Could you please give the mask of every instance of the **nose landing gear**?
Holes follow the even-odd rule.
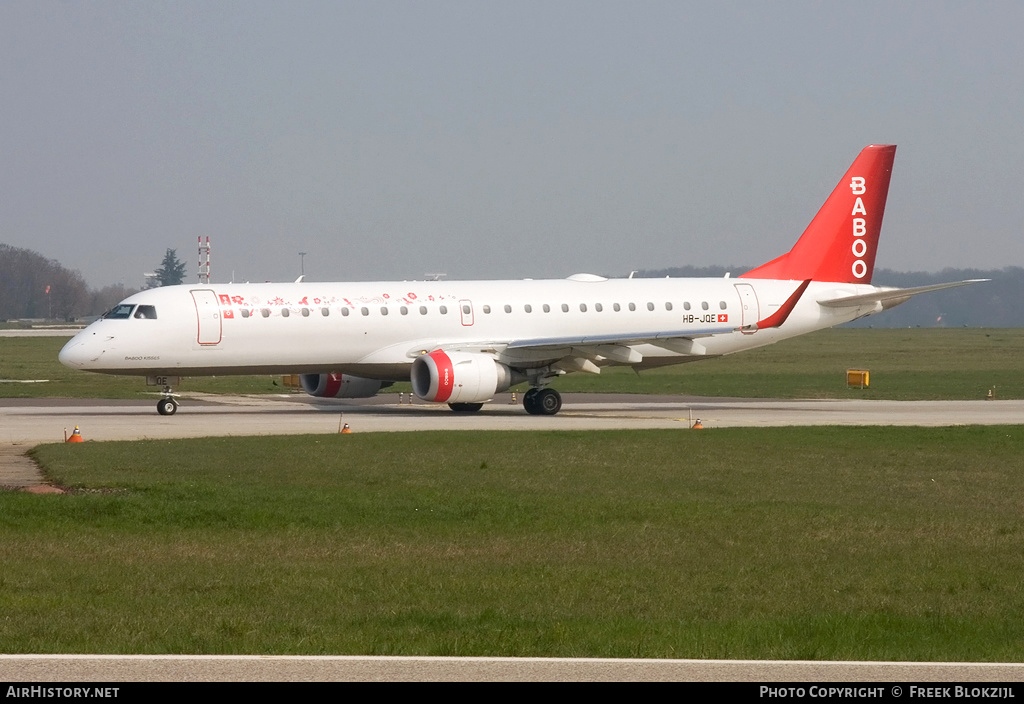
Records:
[[[170,386],[163,386],[162,398],[157,403],[157,410],[160,415],[169,416],[175,414],[178,408],[178,404],[174,397]]]
[[[157,402],[157,410],[160,415],[173,415],[177,410],[178,403],[172,398],[164,398]]]

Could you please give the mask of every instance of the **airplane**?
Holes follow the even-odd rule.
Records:
[[[145,290],[126,299],[71,339],[58,354],[61,362],[71,368],[109,374],[147,376],[147,383],[164,387],[156,410],[170,416],[179,408],[173,390],[182,377],[241,374],[299,374],[303,390],[315,397],[366,398],[397,381],[411,381],[413,392],[423,401],[448,404],[454,412],[476,412],[497,393],[526,382],[523,406],[530,415],[556,415],[562,407],[561,395],[549,384],[572,371],[598,374],[605,366],[626,365],[638,371],[736,353],[878,313],[919,294],[981,281],[971,280],[902,289],[870,285],[896,145],[870,145],[863,149],[790,251],[735,278],[610,279],[586,273],[558,280],[448,281],[313,283],[300,280],[291,283],[179,285]]]

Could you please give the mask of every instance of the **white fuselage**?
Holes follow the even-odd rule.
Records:
[[[525,381],[531,388],[523,394],[523,409],[534,415],[555,415],[561,407],[560,393],[547,385],[564,373],[599,373],[604,366],[625,365],[640,370],[730,354],[847,322],[898,304],[917,294],[973,283],[969,280],[902,290],[870,286],[896,146],[870,144],[861,151],[790,251],[734,279],[609,279],[585,274],[558,280],[315,283],[172,286],[133,295],[70,341],[59,354],[66,366],[103,373],[144,375],[165,388],[156,410],[166,416],[177,409],[171,389],[182,376],[265,373],[300,374],[302,388],[316,397],[354,398],[370,396],[388,382],[410,380],[414,394],[425,401],[446,403],[456,412],[475,412],[497,393]]]
[[[641,369],[730,354],[845,322],[882,309],[871,303],[854,309],[821,307],[816,300],[873,292],[871,285],[812,282],[782,327],[752,332],[738,330],[774,313],[801,282],[758,279],[608,279],[579,275],[565,280],[227,284],[175,286],[142,291],[124,301],[127,317],[99,319],[73,338],[61,352],[60,361],[74,368],[113,374],[190,376],[265,373],[343,373],[380,380],[408,380],[413,360],[434,349],[468,349],[519,369],[542,367],[573,356],[582,338],[611,339],[616,348],[585,350],[597,367],[622,363]]]

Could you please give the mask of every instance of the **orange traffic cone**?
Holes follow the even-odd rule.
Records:
[[[693,426],[692,425],[692,429],[703,429],[703,426],[700,419],[697,419]]]
[[[71,443],[80,443],[85,441],[81,434],[79,427],[76,425],[72,434],[69,438],[67,438],[66,442]]]
[[[341,431],[342,434],[350,434],[351,430],[349,424],[345,423]]]

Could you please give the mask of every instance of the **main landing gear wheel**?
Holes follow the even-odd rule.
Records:
[[[178,405],[173,398],[161,398],[157,404],[157,410],[159,414],[167,416],[172,415],[177,411]]]
[[[449,406],[452,411],[459,413],[463,413],[476,412],[482,409],[484,403],[448,403]]]
[[[536,403],[536,396],[539,389],[533,388],[527,390],[523,396],[523,406],[527,413],[534,415],[537,414]]]
[[[524,394],[523,401],[523,406],[528,413],[535,415],[554,415],[558,413],[561,408],[562,402],[560,394],[555,389],[545,388],[543,389],[531,389]]]

